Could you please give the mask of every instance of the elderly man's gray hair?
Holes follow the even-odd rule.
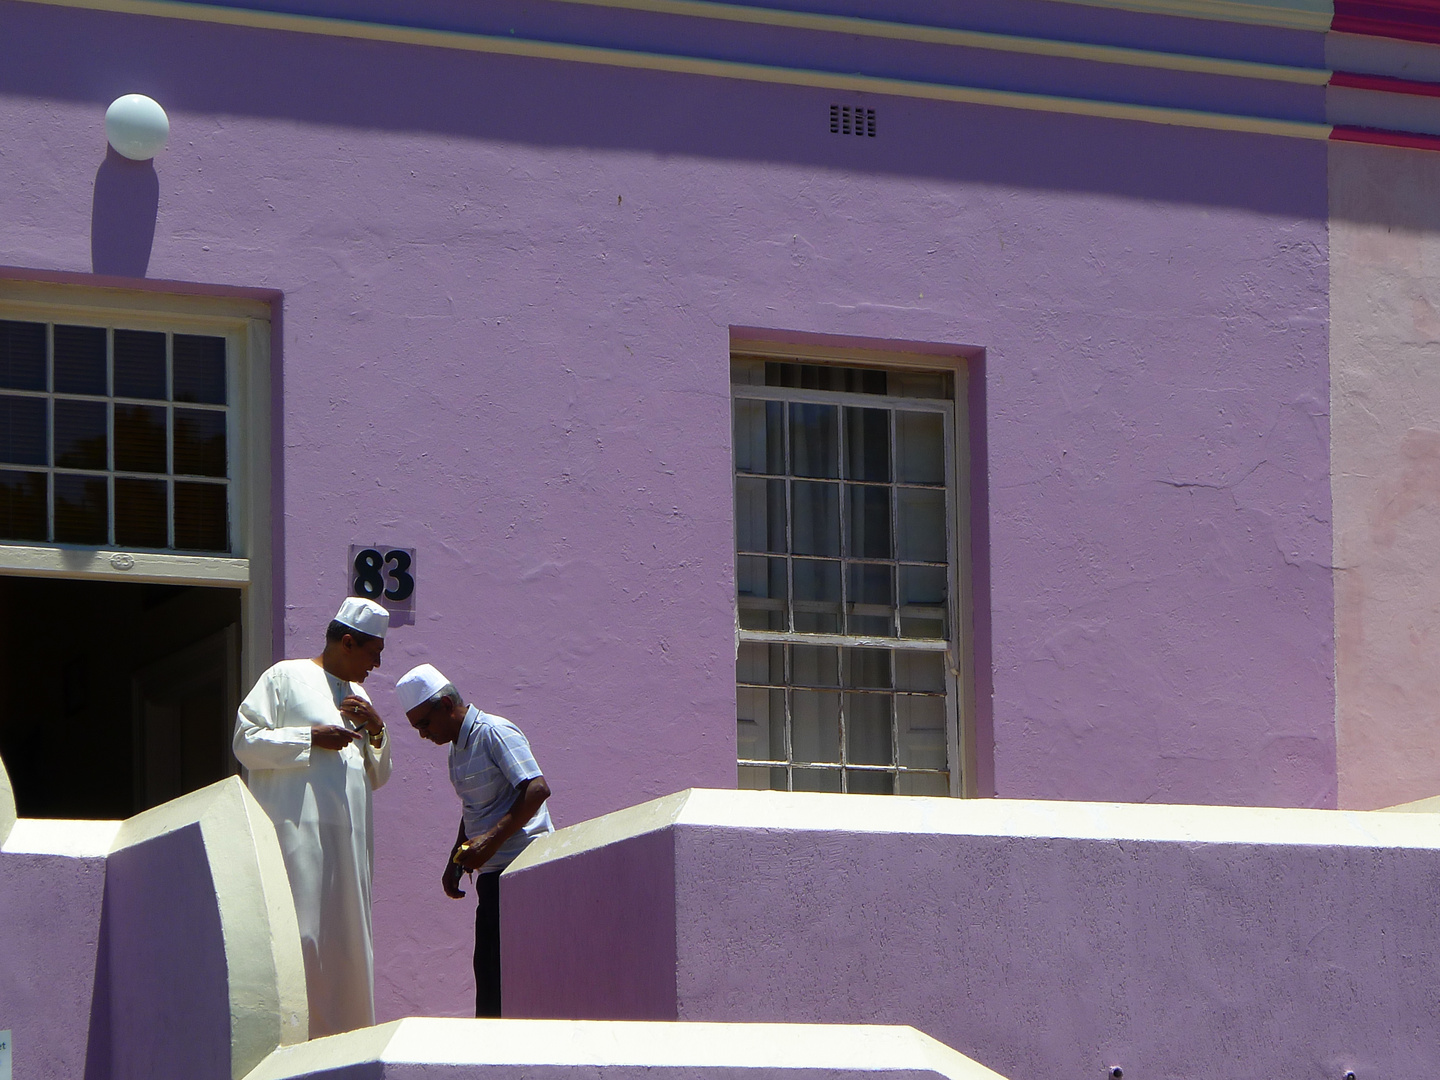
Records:
[[[433,695],[424,702],[424,704],[431,704],[447,698],[453,702],[457,706],[463,703],[461,696],[453,684],[447,682]]]

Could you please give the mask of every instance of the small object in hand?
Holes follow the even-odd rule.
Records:
[[[473,840],[467,840],[458,845],[452,857],[452,862],[458,866],[462,866],[462,859],[475,845]]]

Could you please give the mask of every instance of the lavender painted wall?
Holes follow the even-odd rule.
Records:
[[[563,825],[684,786],[734,784],[733,625],[727,348],[731,325],[985,348],[989,579],[994,731],[980,769],[1000,795],[1322,805],[1335,802],[1329,531],[1324,147],[1301,142],[882,98],[880,139],[846,142],[827,134],[828,92],[198,26],[0,2],[0,130],[17,150],[0,158],[0,264],[80,273],[128,267],[151,278],[273,289],[281,293],[277,586],[284,654],[312,654],[341,594],[346,546],[379,541],[418,548],[418,622],[393,633],[373,694],[396,721],[388,680],[421,659],[436,663],[473,699],[523,726],[556,793],[552,812]],[[393,783],[377,795],[376,933],[381,1017],[466,1010],[470,906],[444,900],[437,883],[457,815],[437,750],[400,737]],[[111,98],[149,92],[171,111],[171,145],[153,166],[116,166],[106,158],[100,116]],[[150,168],[156,180],[153,237],[145,224]]]
[[[0,998],[0,1025],[14,1033],[13,1074],[19,1080],[108,1080],[109,1000],[105,991],[105,942],[102,926],[105,873],[105,859],[0,852]]]
[[[1117,1063],[1127,1075],[1159,1077],[1425,1075],[1440,1057],[1440,985],[1432,963],[1440,928],[1431,899],[1440,883],[1440,833],[1431,814],[1402,823],[1403,842],[1375,822],[1373,844],[1316,840],[1351,827],[1321,812],[1282,811],[1316,834],[1277,843],[1269,819],[1236,816],[1218,841],[1204,812],[1192,808],[998,807],[971,835],[955,834],[954,816],[937,810],[923,827],[924,809],[877,806],[827,829],[824,796],[793,796],[794,805],[816,800],[804,824],[779,809],[766,827],[761,809],[736,801],[740,822],[685,821],[663,830],[674,842],[676,1006],[680,1020],[910,1024],[1013,1080],[1100,1075]],[[507,1011],[546,1010],[548,986],[586,975],[564,962],[565,941],[607,940],[623,921],[557,922],[559,898],[593,888],[598,853],[654,840],[644,836],[510,872],[504,880],[509,954],[528,962],[542,946],[549,961],[541,977],[526,963],[506,975]],[[614,981],[651,979],[645,951],[616,947],[606,961]],[[996,836],[991,830],[1007,814],[1027,833],[1031,814],[1053,813],[1055,832]],[[1138,831],[1086,836],[1090,824],[1121,815]],[[670,890],[669,868],[656,863],[648,870],[656,890]],[[1176,822],[1168,837],[1153,836],[1155,820]],[[608,1009],[606,992],[579,1008]],[[1354,822],[1357,838],[1373,827]]]

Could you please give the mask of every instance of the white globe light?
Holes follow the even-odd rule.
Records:
[[[116,99],[107,109],[105,121],[107,140],[118,153],[132,160],[142,161],[152,159],[167,143],[169,132],[169,120],[163,108],[151,98],[138,94],[129,94]]]

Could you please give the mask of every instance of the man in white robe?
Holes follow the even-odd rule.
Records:
[[[380,604],[354,597],[347,599],[328,628],[324,650],[316,659],[285,660],[267,669],[240,707],[233,742],[235,755],[248,772],[249,789],[274,823],[295,901],[306,974],[311,1039],[375,1024],[371,903],[373,848],[371,791],[387,781],[392,768],[389,736],[360,683],[379,663],[390,615]]]

